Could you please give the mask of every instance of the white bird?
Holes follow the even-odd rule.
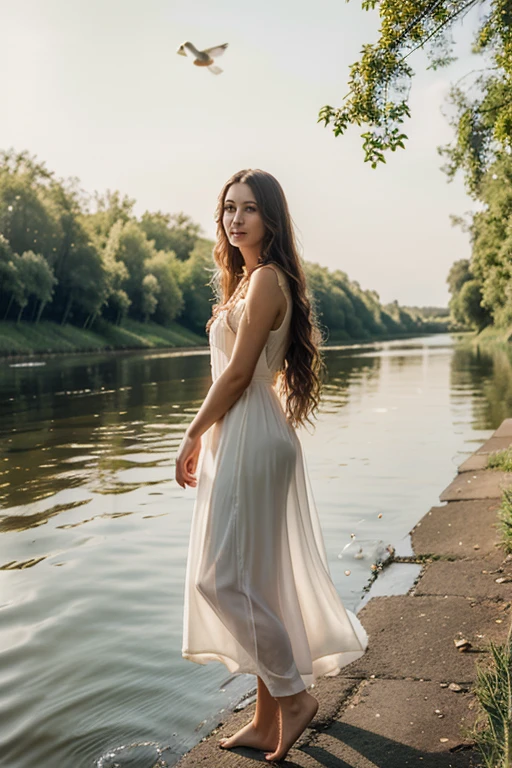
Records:
[[[228,45],[227,43],[222,45],[206,49],[202,51],[197,50],[191,42],[187,41],[182,44],[177,50],[178,55],[187,56],[186,50],[188,50],[194,58],[194,64],[197,66],[206,67],[214,74],[219,74],[223,72],[221,68],[215,65],[213,60],[214,58],[222,55],[225,51]]]

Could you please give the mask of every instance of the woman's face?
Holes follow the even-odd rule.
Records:
[[[225,199],[222,222],[227,236],[231,244],[242,249],[252,249],[261,245],[265,234],[265,227],[260,210],[255,200],[254,194],[248,184],[239,182],[232,185],[228,188]]]

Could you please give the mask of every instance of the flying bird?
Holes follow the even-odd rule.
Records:
[[[228,45],[227,43],[222,45],[206,49],[202,51],[197,50],[191,42],[186,41],[176,50],[179,55],[187,56],[187,49],[194,58],[194,65],[202,67],[206,67],[214,74],[219,74],[223,72],[222,69],[214,64],[214,58],[222,55],[225,51]]]

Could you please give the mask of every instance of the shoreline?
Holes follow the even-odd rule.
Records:
[[[189,344],[133,346],[112,347],[108,346],[95,348],[33,351],[5,351],[0,349],[0,360],[13,361],[28,361],[41,358],[54,358],[66,356],[75,356],[106,354],[112,354],[146,352],[185,352],[190,353],[194,351],[200,352],[209,349],[207,338],[203,344]],[[320,346],[322,350],[349,348],[358,345],[365,346],[389,341],[420,338],[441,335],[466,335],[462,331],[435,331],[421,332],[394,334],[394,335],[336,341],[330,339],[327,344]],[[0,324],[0,337],[2,330]]]
[[[95,326],[95,330],[79,328],[70,324],[62,325],[48,321],[42,321],[37,325],[29,323],[0,322],[0,358],[30,358],[48,356],[54,356],[121,351],[130,351],[167,348],[172,349],[207,346],[207,338],[188,329],[176,322],[164,327],[151,322],[145,323],[129,320],[118,326],[101,320]]]
[[[505,419],[493,435],[459,466],[457,476],[439,496],[444,505],[430,508],[401,542],[370,577],[364,595],[355,611],[369,633],[370,641],[366,655],[341,670],[338,676],[318,678],[312,691],[320,703],[319,712],[286,758],[305,768],[340,765],[359,767],[371,760],[382,768],[405,765],[421,760],[424,767],[469,766],[471,758],[479,758],[467,729],[474,722],[477,708],[473,687],[476,671],[475,659],[485,653],[488,641],[504,642],[512,613],[512,556],[506,557],[495,527],[503,487],[512,487],[512,474],[486,469],[488,454],[512,445],[512,419]],[[249,768],[262,760],[262,754],[251,749],[219,750],[218,739],[236,732],[255,711],[250,690],[227,714],[212,715],[212,731],[175,763],[176,768],[191,768],[200,764],[238,768]],[[454,643],[464,635],[472,652],[460,652]],[[408,627],[397,647],[396,626]],[[395,706],[386,706],[391,698]]]

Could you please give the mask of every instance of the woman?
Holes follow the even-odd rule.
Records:
[[[221,744],[223,748],[246,746],[264,750],[268,761],[281,760],[318,711],[318,702],[305,690],[320,674],[334,673],[364,653],[368,638],[358,619],[343,607],[330,576],[322,535],[306,472],[301,447],[295,428],[309,420],[318,405],[320,392],[318,338],[284,193],[274,177],[260,170],[244,170],[229,179],[219,195],[217,214],[217,240],[214,253],[223,294],[208,323],[213,383],[201,407],[185,433],[176,458],[176,479],[181,487],[198,487],[191,533],[186,580],[183,647],[183,657],[200,664],[221,660],[231,672],[256,674],[258,691],[254,720]]]

